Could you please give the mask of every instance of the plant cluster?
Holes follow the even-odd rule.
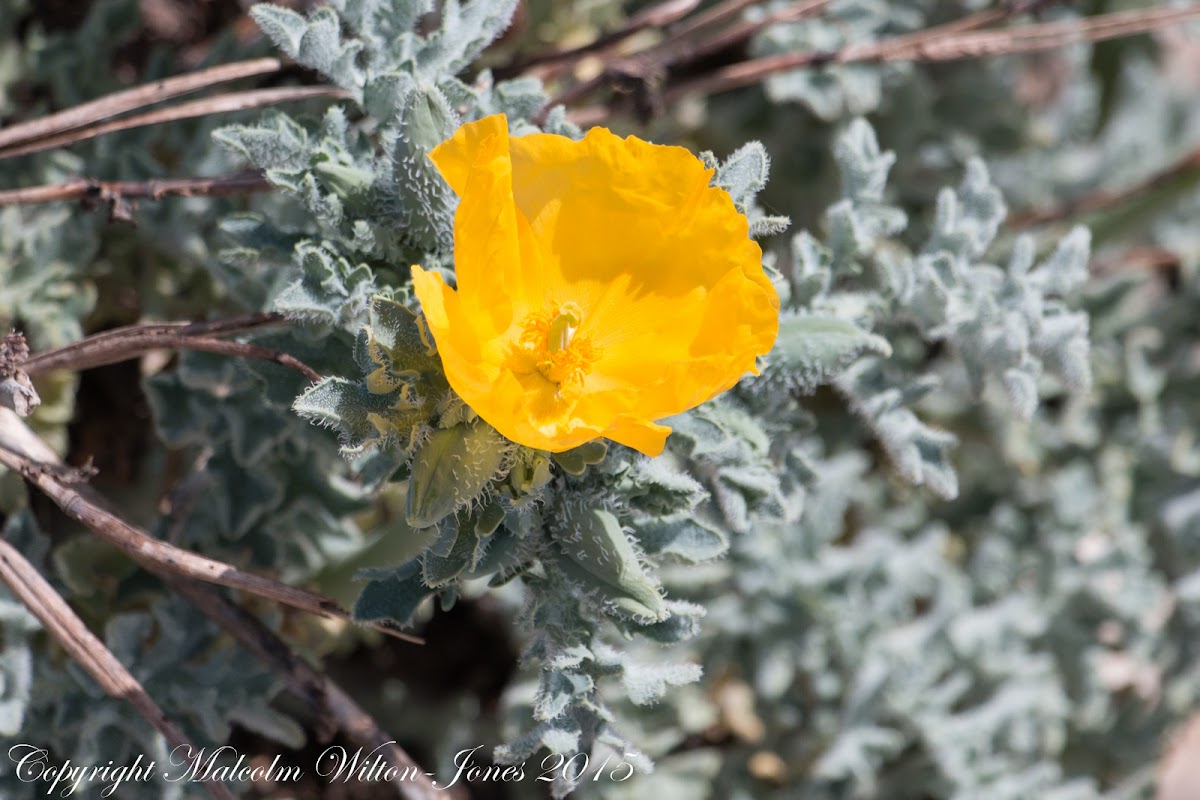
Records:
[[[344,93],[344,98],[219,126],[210,119],[116,135],[0,163],[3,184],[55,183],[80,172],[145,181],[184,163],[201,172],[253,167],[274,191],[251,200],[194,197],[142,206],[133,229],[57,205],[0,207],[0,320],[21,330],[36,355],[112,326],[142,320],[274,311],[290,324],[245,335],[255,345],[290,354],[322,376],[317,382],[280,363],[189,351],[145,374],[121,415],[149,417],[120,498],[128,516],[171,544],[344,599],[358,623],[418,628],[460,604],[493,604],[520,641],[520,668],[495,712],[464,700],[409,734],[432,770],[453,775],[454,753],[486,743],[497,764],[538,764],[547,753],[561,756],[550,794],[610,798],[1130,798],[1151,796],[1155,765],[1171,732],[1197,708],[1200,689],[1200,476],[1196,301],[1200,301],[1195,89],[1177,65],[1196,51],[1186,33],[1069,48],[1046,55],[923,65],[919,57],[852,60],[835,54],[917,35],[965,15],[1043,13],[1050,26],[1090,19],[1053,3],[835,1],[802,16],[787,2],[740,3],[748,57],[834,53],[705,102],[691,96],[643,125],[642,136],[694,143],[717,186],[745,218],[779,302],[778,337],[754,374],[713,399],[663,421],[673,431],[657,457],[601,437],[557,452],[508,440],[455,391],[411,279],[413,266],[454,285],[458,196],[428,155],[463,126],[502,113],[512,137],[542,132],[578,140],[586,133],[537,78],[478,67],[517,11],[517,0],[335,0],[308,13],[262,4],[250,12],[275,49]],[[295,749],[314,735],[272,671],[179,596],[99,541],[49,520],[18,473],[0,473],[2,537],[42,569],[153,697],[201,744],[219,745],[240,729]],[[93,765],[168,754],[164,739],[61,654],[23,605],[0,592],[0,740],[45,742],[59,759]],[[0,115],[40,92],[62,106],[114,89],[101,65],[138,21],[133,0],[96,4],[77,30],[51,33],[5,25],[30,13],[22,0],[0,0]],[[28,422],[63,453],[79,437],[80,378],[64,372],[34,377],[42,403]],[[384,647],[365,629],[316,625],[274,608],[258,608],[266,624],[317,656]],[[123,797],[185,797],[203,787],[154,781],[122,788]],[[23,798],[35,791],[0,757],[0,793]],[[583,25],[592,8],[546,13],[543,28]],[[638,773],[627,781],[594,780],[594,765],[621,761]],[[166,74],[166,58],[154,56],[144,78]],[[537,796],[535,785],[506,786],[512,797]],[[224,42],[209,57],[226,60],[237,46]]]

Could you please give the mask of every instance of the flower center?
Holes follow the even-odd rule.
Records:
[[[525,318],[518,342],[513,348],[511,363],[515,371],[527,373],[535,370],[562,390],[563,386],[579,387],[600,354],[600,349],[592,344],[588,336],[577,333],[584,317],[577,303],[567,302],[541,312],[532,313]]]

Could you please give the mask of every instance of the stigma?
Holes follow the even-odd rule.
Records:
[[[517,343],[513,346],[509,362],[516,373],[527,374],[536,370],[547,380],[556,385],[560,392],[565,388],[579,388],[601,352],[580,329],[584,320],[583,311],[578,304],[568,301],[528,315],[522,323],[522,330]]]

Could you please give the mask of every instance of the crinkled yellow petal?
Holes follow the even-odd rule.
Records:
[[[500,422],[496,429],[512,440],[528,446],[553,452],[560,452],[575,447],[602,435],[602,429],[574,414],[575,401],[560,395],[556,386],[538,374],[516,375],[510,372],[503,376],[493,395],[483,402]],[[477,412],[486,419],[484,412]]]
[[[667,438],[671,431],[670,427],[630,417],[621,417],[603,432],[605,437],[639,451],[648,456],[654,457],[662,453]]]
[[[458,286],[468,288],[462,302],[473,311],[490,319],[493,334],[502,334],[513,322],[513,316],[527,314],[531,303],[541,303],[543,294],[542,259],[528,223],[515,207],[507,121],[503,114],[462,125],[452,138],[435,148],[430,155],[439,171],[461,198],[455,217],[455,272]]]
[[[488,139],[502,136],[507,150],[508,132],[507,118],[503,115],[493,115],[477,121],[464,124],[448,139],[432,150],[429,155],[443,177],[460,198],[465,196],[470,175],[485,150]]]
[[[596,127],[580,143],[548,133],[512,139],[514,198],[561,279],[562,292],[584,307],[583,333],[590,333],[605,355],[596,365],[589,391],[603,392],[611,405],[614,392],[632,396],[629,404],[645,410],[645,418],[656,419],[686,410],[729,388],[747,372],[755,372],[755,357],[771,350],[778,329],[778,298],[761,265],[761,250],[748,236],[748,223],[723,190],[709,186],[712,172],[684,148],[652,145],[634,137],[622,138]]]
[[[462,126],[452,139],[436,148],[430,155],[439,169],[455,187],[461,198],[455,217],[455,271],[458,284],[470,288],[462,295],[461,302],[476,324],[486,320],[494,334],[508,328],[512,320],[512,304],[506,292],[504,276],[506,266],[517,267],[520,262],[520,249],[512,190],[511,162],[509,156],[506,122],[493,117],[471,125]]]
[[[427,326],[433,336],[449,383],[470,406],[475,407],[468,398],[485,394],[495,383],[500,372],[498,360],[486,358],[487,340],[480,337],[462,306],[459,294],[446,285],[440,274],[413,265],[412,270],[413,288],[420,302]]]

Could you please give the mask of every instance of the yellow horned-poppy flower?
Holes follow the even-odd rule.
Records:
[[[603,436],[653,456],[661,453],[670,428],[655,422],[696,406],[733,386],[747,371],[757,374],[756,357],[771,350],[778,328],[778,297],[762,267],[760,247],[748,237],[748,224],[725,191],[709,186],[712,171],[683,147],[661,146],[594,127],[581,141],[543,133],[510,138],[504,114],[465,124],[429,155],[461,200],[454,223],[456,292],[436,273],[412,267],[414,287],[452,388],[482,418],[512,442],[558,453]]]

